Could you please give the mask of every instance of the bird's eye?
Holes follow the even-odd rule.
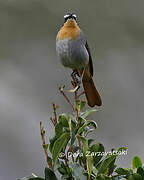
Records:
[[[64,18],[64,22],[65,22],[70,18],[68,17],[66,18]]]

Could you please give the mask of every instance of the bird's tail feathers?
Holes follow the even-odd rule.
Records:
[[[102,105],[102,101],[99,93],[97,89],[96,88],[95,84],[90,73],[86,70],[82,79],[82,81],[84,89],[88,104],[90,107],[94,107],[95,105],[100,106]]]

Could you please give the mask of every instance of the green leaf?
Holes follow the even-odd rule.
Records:
[[[99,110],[95,109],[91,109],[89,110],[84,111],[86,112],[82,112],[80,116],[85,119],[86,118],[93,113]]]
[[[102,144],[98,143],[93,145],[89,148],[90,152],[94,154],[93,156],[94,164],[95,165],[100,161],[103,156],[102,157],[102,152],[106,151],[104,150],[104,146]]]
[[[61,123],[63,127],[69,127],[68,122],[69,117],[70,118],[68,115],[63,113],[64,114],[59,115],[58,119],[58,123]]]
[[[93,139],[88,139],[88,146],[90,146],[92,142],[96,141]]]
[[[44,144],[42,145],[45,150],[47,151],[47,150],[49,146],[49,144]]]
[[[117,151],[117,155],[127,155],[127,152],[128,148],[126,147],[120,147]]]
[[[124,175],[120,175],[122,176],[116,176],[111,180],[126,180]]]
[[[142,162],[139,156],[135,156],[132,160],[132,168],[135,169],[136,167],[136,169],[140,167],[142,167]]]
[[[69,126],[70,134],[72,137],[72,121],[70,117],[68,117],[68,124]]]
[[[63,133],[54,143],[52,150],[53,161],[56,162],[57,159],[59,155],[59,153],[62,151],[63,147],[64,149],[67,144],[70,138],[70,134],[68,133]]]
[[[45,168],[45,180],[57,180],[56,176],[52,170],[48,168]]]
[[[64,163],[63,161],[58,159],[55,164],[55,168],[54,171],[57,171],[58,170],[60,174],[65,175],[63,174],[68,174],[67,167]]]
[[[71,163],[70,166],[72,169],[72,174],[74,178],[74,180],[87,180],[87,178],[84,174],[84,169],[77,163]]]
[[[104,173],[109,167],[111,163],[115,161],[116,157],[116,155],[112,155],[107,157],[103,160],[102,161],[98,167],[97,166],[98,172],[98,174]]]
[[[94,165],[92,168],[93,175],[94,174],[96,177],[98,173],[98,171]]]
[[[86,138],[81,136],[80,137],[80,138],[83,144],[82,148],[84,156],[85,156],[88,149],[88,142]]]
[[[121,147],[116,151],[120,152],[121,151],[125,151],[129,149],[126,147]]]
[[[105,175],[102,175],[102,174],[98,176],[94,179],[97,180],[112,180],[112,178]]]
[[[58,122],[55,127],[55,131],[56,137],[62,136],[60,135],[64,132],[64,128],[68,128],[69,126],[68,122],[69,116],[65,114],[61,114],[60,116],[59,114],[58,121]]]
[[[89,177],[90,176],[93,168],[93,157],[92,156],[88,156],[88,140],[84,137],[80,137],[83,144],[82,148],[83,152],[83,156],[84,155],[82,158],[84,162],[86,160],[87,167],[88,173]]]
[[[77,126],[77,122],[74,116],[70,115],[69,116],[71,119],[71,123],[73,131],[74,130],[76,130]]]
[[[115,163],[116,157],[110,164],[108,170],[108,172],[109,176],[113,174],[114,170],[117,166]]]
[[[90,177],[93,167],[93,157],[91,156],[87,156],[86,160],[87,158],[87,168],[89,177]]]
[[[77,133],[76,136],[76,137],[84,131],[84,128],[90,125],[93,126],[96,130],[97,126],[97,125],[95,121],[89,120],[85,122],[82,126],[82,127],[79,128]]]
[[[119,148],[119,149],[115,151],[113,148],[110,153],[108,153],[106,157],[97,165],[97,168],[99,172],[98,172],[99,174],[103,173],[106,174],[108,170],[110,173],[111,174],[112,173],[116,166],[114,163],[115,163],[116,158],[119,154],[120,152],[121,154],[126,153],[124,152],[128,149],[126,147],[123,147]]]
[[[56,137],[59,137],[63,132],[63,127],[62,123],[57,123],[55,127],[55,133]]]
[[[78,100],[76,102],[76,107],[79,113],[82,109],[83,109],[86,103],[86,101]]]
[[[130,180],[143,180],[143,179],[139,174],[135,173],[131,175],[129,175],[127,179]]]
[[[141,175],[144,180],[144,168],[140,167],[137,169],[137,173]]]
[[[72,131],[76,131],[76,124],[74,120],[73,121],[73,117],[66,114],[61,114],[60,116],[59,114],[58,122],[55,127],[55,131],[56,137],[62,136],[61,135],[65,132],[69,132],[69,130],[71,135],[72,135]]]
[[[59,121],[63,122],[63,125],[66,125],[67,123],[67,119],[68,115],[64,113],[63,113],[61,114],[60,114],[58,118],[58,122],[61,122]]]
[[[87,120],[83,118],[80,116],[78,117],[78,121],[80,125],[84,124]]]
[[[52,151],[54,144],[58,137],[54,136],[55,137],[50,138],[50,142],[49,149],[52,154]]]
[[[71,142],[71,145],[73,145],[76,139],[75,132],[72,128]]]
[[[66,169],[65,169],[61,167],[58,168],[59,173],[63,175],[67,173]]]
[[[61,178],[61,180],[66,180],[70,178],[68,174],[64,174]]]
[[[122,168],[118,168],[114,171],[119,175],[129,175],[131,173],[127,170]]]

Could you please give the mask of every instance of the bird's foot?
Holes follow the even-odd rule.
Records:
[[[71,75],[72,79],[72,81],[71,82],[74,88],[74,90],[77,86],[79,87],[75,90],[78,90],[80,87],[81,82],[78,78],[77,76],[79,76],[78,72],[75,70],[74,69]]]
[[[66,91],[69,92],[73,93],[76,92],[79,88],[79,86],[77,86],[74,88]]]

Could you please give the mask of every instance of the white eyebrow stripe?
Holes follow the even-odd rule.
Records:
[[[70,14],[69,16],[68,14],[63,17],[66,18],[70,16]]]
[[[71,15],[74,16],[76,18],[77,17],[76,14]]]

